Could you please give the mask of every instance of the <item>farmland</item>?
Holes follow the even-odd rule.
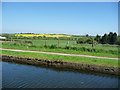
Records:
[[[91,44],[78,44],[77,45],[76,40],[57,40],[59,39],[54,40],[36,39],[14,39],[12,40],[23,41],[30,41],[33,43],[22,43],[14,41],[8,42],[7,41],[2,43],[2,47],[5,48],[20,49],[28,50],[43,51],[53,52],[66,53],[81,54],[91,55],[98,56],[113,57],[118,57],[118,45],[112,45],[104,44],[106,45],[98,44],[93,47],[92,48]]]
[[[70,35],[56,35],[44,34],[15,34],[15,36],[30,37],[73,37]]]

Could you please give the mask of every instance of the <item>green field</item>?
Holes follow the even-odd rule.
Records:
[[[82,63],[92,64],[99,65],[116,66],[118,66],[118,60],[105,59],[91,58],[84,57],[74,56],[67,56],[57,55],[43,54],[38,53],[24,52],[20,52],[10,51],[2,50],[2,54],[5,55],[12,55],[22,57],[35,58],[39,59],[52,60],[57,60],[67,62]]]
[[[81,54],[90,55],[98,56],[111,57],[116,57],[117,59],[118,55],[118,46],[116,45],[106,45],[98,44],[93,47],[92,48],[91,44],[78,44],[77,45],[76,40],[56,40],[58,39],[54,40],[49,40],[33,39],[17,39],[15,40],[24,41],[30,41],[34,42],[32,44],[26,43],[10,42],[3,42],[2,45],[3,48],[21,49],[28,50],[43,51],[52,52],[67,53]]]

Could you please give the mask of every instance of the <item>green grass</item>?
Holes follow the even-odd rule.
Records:
[[[46,45],[50,45],[54,44],[58,45],[58,40],[44,40],[34,39],[36,40],[28,39],[16,39],[14,40],[27,41],[32,41],[34,45],[39,46],[44,46],[46,42]],[[63,47],[67,45],[68,41],[69,41],[69,45],[73,45],[71,46],[76,45],[76,41],[75,40],[59,40],[59,46]]]
[[[37,39],[32,39],[34,40],[30,39],[16,39],[14,40],[25,41],[32,41],[34,45],[39,46],[44,46],[45,45],[45,41],[46,41],[46,45],[50,45],[54,44],[58,45],[58,40],[43,40],[39,39],[41,40]],[[86,44],[78,44],[77,45],[76,40],[59,40],[59,46],[64,47],[66,46],[69,41],[69,46],[82,47],[83,47],[83,46],[88,48],[92,48],[92,45]],[[94,48],[99,49],[109,50],[107,49],[111,50],[116,50],[119,48],[115,47],[118,45],[103,45],[99,44],[94,47]],[[111,47],[112,47],[112,48],[111,49]]]
[[[66,40],[60,40],[59,43],[59,47],[61,48],[52,48],[54,49],[49,48],[45,48],[44,46],[45,40],[33,40],[33,46],[32,44],[22,44],[9,42],[9,43],[7,42],[6,44],[5,41],[2,45],[3,48],[19,49],[28,50],[43,51],[52,52],[67,53],[80,54],[91,55],[96,56],[111,57],[118,57],[118,47],[114,45],[97,45],[93,48],[92,49],[91,45],[85,44],[78,45],[74,42],[76,41],[70,40],[69,41],[69,47],[74,47],[79,49],[81,50],[69,49],[65,49],[66,45],[68,41]],[[47,42],[46,44],[50,46],[51,45],[55,45],[55,44],[57,45],[58,44],[58,40],[49,40],[45,41]],[[22,39],[24,41],[28,41],[26,40],[32,41],[31,39]],[[94,48],[95,52],[86,51],[89,50],[93,50]],[[86,50],[83,50],[84,49]]]
[[[57,55],[43,54],[38,53],[24,52],[18,52],[12,51],[2,50],[2,54],[5,55],[11,55],[23,57],[34,58],[41,59],[54,60],[58,60],[66,62],[82,63],[92,64],[99,65],[116,66],[118,66],[118,60],[105,59],[91,58],[85,57],[73,56],[69,56]]]

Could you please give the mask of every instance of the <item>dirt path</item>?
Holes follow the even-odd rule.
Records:
[[[96,58],[107,59],[111,59],[118,60],[118,58],[106,57],[93,56],[87,55],[82,55],[78,54],[80,55],[76,54],[72,54],[58,53],[52,52],[48,52],[34,51],[22,50],[12,49],[8,49],[0,48],[0,50],[5,50],[12,51],[23,52],[27,52],[40,53],[47,54],[60,55],[73,56],[78,56],[85,57]],[[119,59],[120,59],[120,58],[119,57]]]

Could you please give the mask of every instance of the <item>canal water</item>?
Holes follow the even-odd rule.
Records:
[[[0,62],[1,63],[2,63],[2,87],[5,88],[117,88],[118,86],[118,81],[119,79],[115,77],[111,76],[101,75],[97,75],[85,73],[76,72],[60,70],[57,70],[46,68],[37,67],[29,65],[18,64],[14,63],[4,62]]]

